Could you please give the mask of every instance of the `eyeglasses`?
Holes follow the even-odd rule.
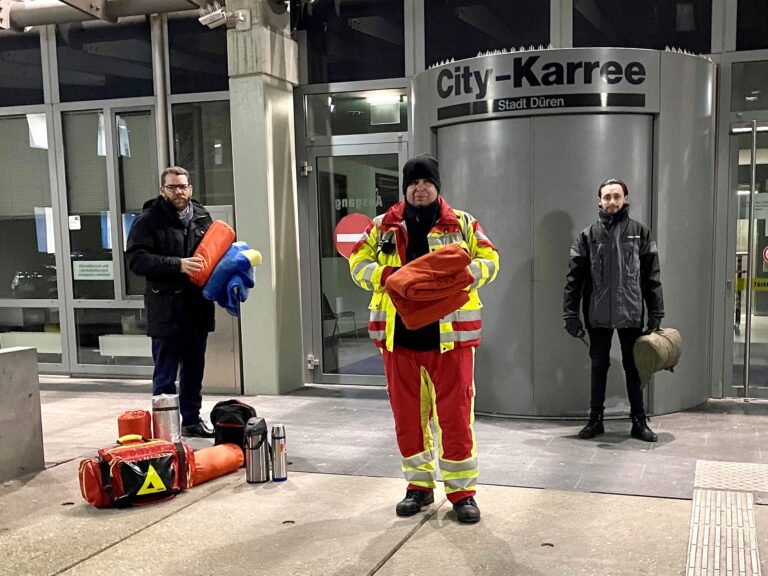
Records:
[[[185,192],[192,186],[188,184],[172,184],[170,185],[164,185],[163,188],[169,192]]]

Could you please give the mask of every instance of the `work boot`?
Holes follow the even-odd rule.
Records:
[[[658,436],[648,427],[647,422],[651,418],[647,418],[645,414],[639,414],[641,415],[631,416],[632,426],[631,433],[631,437],[638,439],[645,442],[657,442]]]
[[[480,511],[473,497],[467,497],[457,502],[452,506],[457,515],[458,522],[463,523],[475,523],[480,521]]]
[[[428,490],[408,489],[404,499],[399,502],[396,507],[396,515],[402,517],[408,517],[414,515],[420,511],[422,507],[433,503],[434,499],[433,490]]]
[[[586,426],[579,431],[578,436],[582,439],[590,439],[596,436],[604,433],[603,416],[603,410],[595,411],[594,409],[590,413],[590,417]]]

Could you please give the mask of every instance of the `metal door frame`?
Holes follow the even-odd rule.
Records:
[[[729,209],[728,228],[727,277],[726,283],[728,296],[724,326],[727,334],[725,339],[724,362],[725,369],[723,374],[724,396],[768,399],[768,387],[750,387],[749,383],[750,361],[751,357],[752,281],[756,260],[754,245],[754,192],[756,184],[756,148],[758,132],[768,132],[768,122],[753,121],[749,123],[732,123],[729,130],[728,167],[728,205]],[[734,282],[737,262],[736,256],[738,212],[738,197],[733,192],[738,188],[738,160],[739,152],[738,139],[740,134],[752,134],[750,177],[750,187],[748,215],[749,224],[747,241],[749,249],[745,283],[745,291],[746,301],[744,305],[745,322],[744,339],[744,365],[742,382],[734,382],[733,376],[735,343],[733,338],[735,302],[738,289]]]
[[[310,329],[311,337],[305,341],[305,356],[311,383],[384,386],[386,382],[384,376],[325,373],[323,363],[323,325],[321,296],[322,292],[321,281],[321,260],[316,248],[319,244],[320,234],[318,189],[317,184],[317,158],[387,154],[398,154],[398,170],[401,169],[407,159],[408,146],[406,141],[401,140],[397,142],[387,142],[322,146],[305,146],[305,158],[311,170],[308,175],[307,189],[308,219],[308,244],[310,248],[309,263],[310,280],[309,285]],[[360,345],[370,345],[372,353],[376,351],[375,346],[366,338],[367,342]],[[368,317],[360,319],[360,325],[367,326]]]

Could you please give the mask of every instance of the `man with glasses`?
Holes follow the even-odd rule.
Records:
[[[201,392],[208,333],[214,330],[214,304],[203,297],[202,288],[193,284],[186,275],[201,270],[203,259],[192,255],[212,222],[211,216],[201,204],[191,198],[192,190],[188,172],[180,167],[168,167],[161,173],[161,195],[144,203],[143,211],[136,219],[129,233],[126,251],[129,267],[135,274],[146,277],[145,304],[147,319],[147,333],[152,339],[152,352],[155,365],[153,377],[153,395],[176,393],[176,378],[179,373],[179,400],[182,423],[182,434],[186,436],[213,437],[213,430],[210,424],[199,417],[202,400]]]

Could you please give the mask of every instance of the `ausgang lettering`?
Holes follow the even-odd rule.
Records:
[[[549,62],[540,66],[535,66],[541,56],[529,56],[513,58],[513,73],[494,77],[497,82],[512,81],[514,87],[559,86],[581,84],[588,85],[593,83],[595,71],[604,84],[615,85],[624,81],[632,85],[643,84],[647,75],[643,64],[635,61],[629,63],[624,67],[621,63],[611,60],[602,64],[598,61]],[[452,69],[441,70],[437,78],[437,88],[440,98],[446,98],[453,96],[473,94],[479,100],[486,98],[493,73],[492,67],[483,71],[471,70],[469,66],[457,66]]]

